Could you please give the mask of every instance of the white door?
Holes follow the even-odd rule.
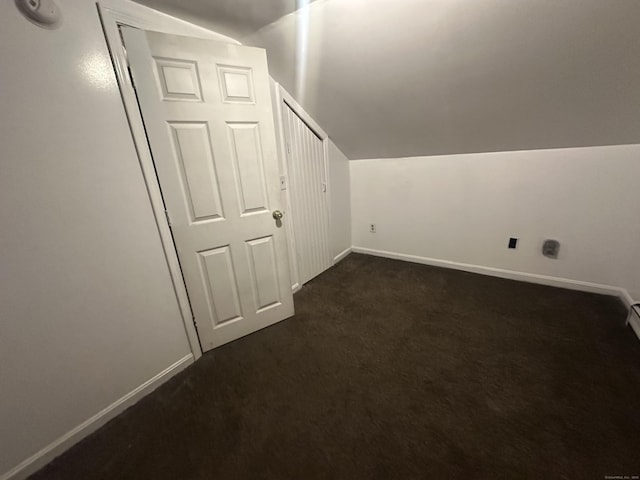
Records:
[[[293,315],[293,300],[289,281],[286,237],[281,222],[275,219],[280,208],[279,174],[265,50],[122,27],[127,54],[150,147],[202,347],[206,351]]]
[[[326,170],[323,140],[284,102],[283,107],[283,117],[285,140],[287,144],[287,154],[293,225],[293,231],[296,247],[296,256],[301,284],[305,283],[332,266],[332,261],[329,243],[329,227]]]

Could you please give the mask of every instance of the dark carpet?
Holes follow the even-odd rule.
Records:
[[[616,298],[529,284],[354,254],[311,282],[295,295],[295,317],[215,350],[31,477],[35,479],[275,479],[602,479],[609,475],[640,475],[640,342],[624,324],[625,310]]]

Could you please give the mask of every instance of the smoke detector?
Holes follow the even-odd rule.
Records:
[[[16,0],[16,4],[21,13],[32,22],[40,26],[48,28],[54,28],[60,23],[61,17],[60,11],[54,0]]]

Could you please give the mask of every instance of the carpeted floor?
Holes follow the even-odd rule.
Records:
[[[374,257],[352,254],[338,265],[311,282],[295,297],[296,317],[215,350],[36,474],[31,479],[233,480],[238,479],[310,480],[315,479],[603,479],[607,475],[640,475],[640,341],[624,326],[625,310],[616,298],[528,284]]]

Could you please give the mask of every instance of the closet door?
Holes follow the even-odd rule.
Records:
[[[283,107],[283,117],[285,140],[287,144],[287,155],[292,216],[300,283],[304,284],[330,267],[332,263],[329,245],[329,226],[326,163],[323,140],[304,122],[285,101]]]

